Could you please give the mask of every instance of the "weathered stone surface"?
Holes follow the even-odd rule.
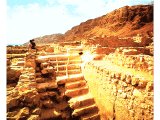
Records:
[[[59,117],[60,117],[61,113],[61,112],[56,110],[53,108],[51,109],[42,109],[41,116],[40,114],[40,119],[47,119],[52,118],[53,119]]]
[[[98,109],[96,105],[92,105],[90,106],[82,107],[74,110],[72,114],[74,116],[79,116],[85,114],[96,112],[98,112]]]
[[[29,108],[27,107],[23,107],[25,108],[20,109],[19,113],[17,115],[17,119],[24,119],[29,116],[30,112],[29,114]]]
[[[153,90],[153,82],[148,82],[146,88],[147,91],[150,92]]]
[[[71,83],[67,83],[65,86],[66,89],[70,89],[84,86],[86,83],[86,81],[82,80],[83,81],[79,81]]]
[[[91,95],[87,94],[86,94],[84,95],[83,95],[70,99],[69,102],[70,107],[76,109],[83,106],[87,106],[93,104],[95,103],[93,102],[95,102],[93,97]]]
[[[69,97],[74,97],[80,95],[86,94],[88,91],[88,87],[82,87],[80,88],[73,89],[69,90],[66,90],[65,95]]]
[[[10,97],[7,97],[7,107],[8,109],[18,106],[19,102],[19,97],[12,97],[14,98]]]
[[[88,114],[81,117],[81,120],[101,120],[100,116],[101,115],[97,114],[93,113],[95,114]]]
[[[26,120],[40,120],[40,119],[39,115],[32,115]]]
[[[138,79],[140,78],[133,78],[131,83],[133,86],[138,85],[140,80]]]
[[[39,108],[35,108],[32,112],[32,114],[39,115],[41,114],[41,109]]]
[[[35,66],[35,62],[34,64],[33,61],[28,61],[26,62],[25,62],[24,66],[26,67],[30,67],[35,68],[36,64]]]
[[[41,77],[40,78],[36,78],[36,82],[39,83],[41,83],[45,81],[45,79]]]
[[[7,70],[7,80],[11,82],[12,80],[14,82],[17,78],[18,80],[21,74],[22,70],[21,68],[10,68],[8,69]]]
[[[84,76],[89,86],[90,90],[90,91],[94,97],[97,104],[99,108],[101,117],[105,120],[108,119],[114,119],[119,120],[123,119],[125,120],[132,119],[130,120],[139,119],[146,119],[146,116],[150,117],[154,116],[150,113],[147,114],[149,115],[145,115],[146,111],[153,111],[153,106],[147,107],[151,103],[153,102],[151,98],[153,98],[153,87],[151,83],[152,79],[153,77],[149,75],[146,73],[139,71],[135,71],[129,68],[121,67],[114,64],[110,62],[93,61],[87,64],[86,64],[83,70]],[[121,78],[116,83],[112,81],[118,78],[118,73],[121,73]],[[143,110],[145,110],[144,115],[139,112]],[[107,73],[106,75],[104,74]]]
[[[15,118],[18,112],[16,109],[15,111],[11,112],[7,112],[7,118]]]
[[[57,83],[54,81],[49,81],[51,82],[43,83],[39,83],[37,86],[37,90],[40,91],[45,91],[47,89],[52,89],[57,88]]]

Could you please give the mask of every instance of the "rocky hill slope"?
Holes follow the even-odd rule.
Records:
[[[115,10],[103,16],[93,19],[88,20],[85,22],[83,22],[79,25],[74,27],[70,30],[68,30],[65,34],[65,39],[66,41],[70,40],[85,39],[97,37],[116,36],[122,37],[133,36],[138,34],[142,34],[144,36],[152,36],[153,28],[153,5],[139,5],[135,6],[125,6],[121,8]]]
[[[132,37],[135,36],[139,33],[142,37],[149,38],[147,37],[152,38],[153,34],[153,5],[137,5],[135,6],[125,6],[121,8],[115,10],[100,17],[93,19],[88,20],[85,22],[80,23],[80,25],[75,26],[69,30],[64,34],[56,34],[48,35],[41,37],[35,38],[37,44],[48,44],[58,42],[78,41],[89,40],[88,44],[89,43],[95,43],[95,40],[98,44],[99,43],[107,39],[109,39],[110,40],[106,42],[110,42],[115,43],[115,39],[116,41],[118,36],[118,38]],[[144,45],[148,44],[147,45],[153,42],[154,41],[150,40]],[[131,46],[135,46],[131,42]],[[145,46],[143,45],[145,44],[141,45],[139,46]],[[105,42],[104,47],[106,44]],[[113,41],[111,41],[112,38]],[[123,40],[118,40],[121,41]]]
[[[59,33],[57,34],[47,35],[40,37],[35,38],[34,37],[36,44],[40,45],[47,44],[51,44],[59,41],[63,41],[64,39],[64,35]],[[28,45],[29,42],[28,42],[23,45]]]

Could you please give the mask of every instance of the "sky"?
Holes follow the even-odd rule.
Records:
[[[115,9],[128,5],[146,4],[151,3],[152,0],[7,0],[6,5],[7,13],[7,17],[6,26],[7,24],[6,36],[7,44],[22,44],[30,40],[30,39],[42,36],[47,35],[58,33],[64,33],[68,30],[77,25],[88,20],[88,19],[92,19],[107,14],[107,13],[112,11]]]

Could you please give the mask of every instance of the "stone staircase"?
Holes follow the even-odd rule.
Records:
[[[100,120],[99,110],[95,103],[94,99],[90,93],[89,94],[89,89],[82,73],[81,68],[81,56],[78,54],[80,50],[76,51],[74,48],[72,53],[50,54],[41,55],[34,52],[27,54],[24,63],[18,65],[24,65],[22,73],[19,78],[19,80],[16,86],[12,92],[12,94],[8,94],[7,99],[7,119],[15,119],[34,120],[32,119],[39,120],[48,120],[52,119],[57,120]]]
[[[94,99],[90,93],[89,94],[89,89],[82,73],[81,72],[81,64],[82,62],[79,54],[72,54],[74,53],[66,55],[67,54],[55,55],[54,55],[43,57],[43,60],[48,60],[48,63],[43,63],[44,65],[51,64],[55,66],[56,80],[58,85],[65,85],[65,90],[64,95],[70,98],[68,102],[70,107],[73,109],[72,116],[80,118],[82,120],[100,120],[100,116],[98,112],[99,111],[98,108],[95,103]]]

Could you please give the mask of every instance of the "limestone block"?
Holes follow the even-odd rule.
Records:
[[[124,81],[126,80],[126,75],[124,74],[121,75],[121,80]]]
[[[126,78],[126,83],[130,84],[132,80],[131,75],[127,75]]]
[[[40,66],[42,69],[47,67],[49,64],[50,63],[45,62],[43,64],[42,62]]]
[[[58,118],[60,115],[61,117],[61,112],[56,110],[53,108],[51,109],[42,109],[41,115],[39,116],[41,116],[40,119],[43,120],[53,118],[51,119]]]
[[[7,112],[7,118],[15,118],[18,112],[18,110],[16,110],[12,112]]]
[[[140,88],[145,88],[147,84],[147,81],[140,81],[138,85]]]
[[[35,75],[36,79],[37,78],[41,77],[41,72],[36,72]]]
[[[57,93],[53,91],[49,92],[47,92],[39,93],[39,96],[41,100],[49,99],[51,97],[57,96]]]
[[[44,106],[42,107],[49,108],[53,108],[54,104],[52,100],[48,99],[43,101],[40,103]]]
[[[153,89],[153,82],[148,82],[146,87],[146,91],[151,92]]]
[[[126,99],[127,98],[127,94],[126,93],[122,93],[121,96],[121,98]]]
[[[139,80],[140,82],[139,78],[135,77],[133,77],[132,80],[131,84],[134,86],[139,84]]]
[[[40,72],[42,70],[38,67],[37,66],[35,70],[37,71],[35,72]]]
[[[18,61],[17,64],[17,66],[24,66],[24,61]]]
[[[18,101],[19,97],[7,97],[7,108],[9,109],[15,107],[19,105],[19,99]]]
[[[45,81],[45,79],[41,77],[40,78],[36,78],[36,82],[39,83],[41,83]]]
[[[32,90],[31,89],[28,93],[24,93],[23,96],[24,97],[23,101],[27,103],[31,103],[33,107],[34,104],[35,105],[39,105],[40,99],[40,97],[39,97],[37,92]]]
[[[26,61],[24,65],[26,67],[30,67],[35,68],[36,67],[35,63],[28,61]]]
[[[80,80],[82,81],[79,81],[71,83],[67,83],[65,86],[66,89],[69,89],[81,87],[85,85],[86,83],[86,81],[84,80]]]
[[[115,76],[118,80],[119,79],[121,78],[121,73],[116,73]]]
[[[9,80],[13,81],[19,78],[21,74],[21,69],[15,68],[14,69],[12,68],[10,69],[8,69],[7,74],[7,80]]]
[[[9,59],[7,59],[7,65],[8,67],[11,63],[11,60]]]
[[[122,53],[124,55],[134,55],[138,54],[137,50],[135,49],[124,49]]]
[[[32,114],[36,115],[40,115],[41,113],[41,109],[39,108],[35,108],[32,112]]]
[[[45,69],[41,70],[42,74],[51,73],[55,72],[54,71],[54,70],[52,66],[48,66],[50,67],[44,68]]]
[[[48,73],[47,69],[42,69],[44,70],[41,70],[42,75],[43,74],[47,74]]]
[[[141,97],[142,95],[142,94],[138,89],[134,89],[133,94],[135,97]]]
[[[81,108],[77,109],[74,110],[72,114],[74,116],[79,116],[85,114],[96,112],[98,112],[98,109],[96,105],[95,104],[90,106],[85,106]]]
[[[17,115],[17,119],[24,119],[24,118],[29,116],[30,112],[29,114],[29,108],[27,107],[25,107],[21,109]]]
[[[48,52],[53,53],[54,52],[54,48],[49,47],[45,49],[45,52]]]
[[[30,67],[24,68],[23,72],[24,71],[28,73],[34,73],[36,71],[34,70],[36,69]]]
[[[81,118],[81,120],[101,120],[100,116],[97,112],[97,114],[94,113],[92,114],[83,115]]]
[[[40,119],[39,115],[32,115],[26,120],[40,120]]]
[[[125,87],[129,86],[126,84],[128,83],[123,82],[122,81],[122,86]]]
[[[57,85],[55,81],[49,81],[51,82],[43,83],[39,83],[37,86],[37,90],[40,92],[46,91],[46,89],[53,89],[57,88]]]
[[[76,97],[74,96],[82,95],[88,92],[88,87],[83,87],[79,88],[71,90],[67,90],[65,93],[66,96],[71,97]]]
[[[76,109],[83,106],[87,106],[95,103],[94,98],[90,96],[87,94],[82,96],[81,96],[74,98],[73,98],[69,100],[69,104],[71,108]]]

